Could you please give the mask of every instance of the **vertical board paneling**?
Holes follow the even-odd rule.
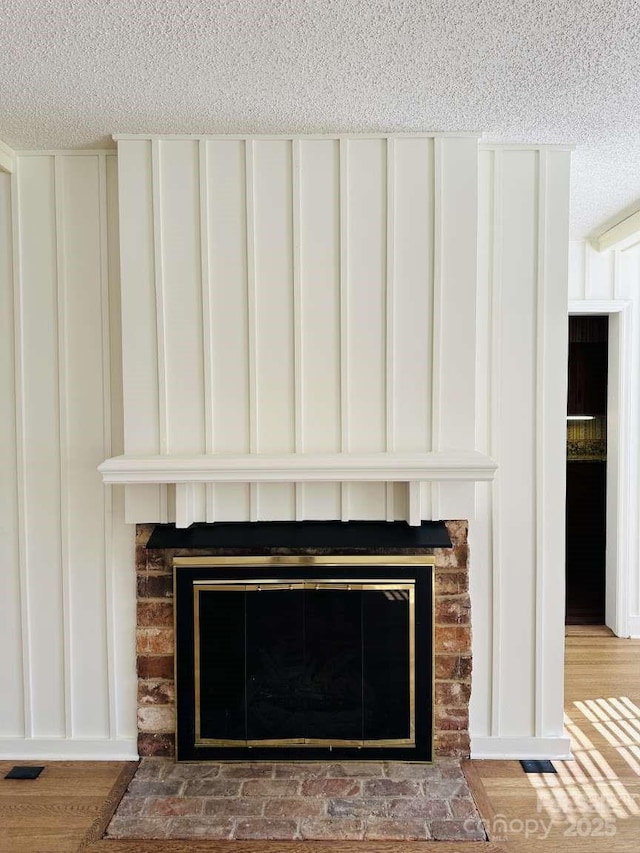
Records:
[[[67,737],[73,736],[74,726],[72,651],[71,592],[69,550],[70,530],[70,491],[69,486],[71,462],[70,457],[69,414],[69,391],[67,382],[68,364],[67,317],[67,284],[65,264],[65,228],[63,159],[57,155],[54,159],[54,185],[56,252],[57,310],[58,381],[58,417],[60,476],[60,550],[63,610],[62,617],[63,626],[65,733]]]
[[[585,298],[596,300],[610,300],[615,298],[614,287],[614,252],[597,252],[586,242],[585,247],[586,256],[585,261]]]
[[[433,139],[397,139],[395,143],[395,254],[394,315],[395,341],[392,365],[394,376],[395,420],[394,438],[396,451],[427,451],[431,449],[431,365],[432,347],[431,324],[433,285]]]
[[[494,645],[492,615],[497,624],[498,609],[493,610],[494,592],[497,582],[493,574],[497,566],[493,558],[494,540],[492,528],[494,507],[494,490],[498,487],[495,483],[477,484],[477,517],[470,527],[471,547],[473,551],[473,570],[470,575],[470,588],[473,604],[473,636],[474,680],[486,686],[486,690],[472,690],[470,712],[474,720],[474,731],[486,736],[492,732],[493,692],[498,686],[495,680],[497,676],[499,639]],[[479,451],[491,455],[497,451],[492,445],[492,398],[493,314],[498,294],[493,294],[493,263],[495,152],[480,150],[478,163],[479,209],[478,220],[477,354],[476,415],[476,445]]]
[[[110,734],[115,739],[133,738],[136,731],[136,698],[137,690],[135,644],[136,608],[136,579],[131,567],[134,563],[135,526],[125,523],[124,487],[111,487],[111,519],[105,535],[110,545],[110,559],[105,568],[105,587],[107,599],[107,635],[109,663],[112,674],[110,678]],[[106,156],[107,262],[109,309],[111,404],[111,453],[124,453],[124,422],[122,388],[123,383],[122,368],[121,298],[118,199],[118,162],[116,156]]]
[[[154,213],[151,156],[151,143],[147,141],[134,141],[120,148],[118,160],[120,241],[122,284],[122,327],[124,422],[125,452],[131,454],[160,453],[159,401],[154,250]],[[127,517],[131,522],[160,518],[160,488],[155,485],[126,489]]]
[[[441,302],[439,405],[440,403],[440,449],[459,449],[473,447],[475,440],[475,367],[477,244],[477,154],[475,140],[449,138],[442,140],[440,210],[440,262],[442,279]]]
[[[473,447],[474,299],[476,141],[472,139],[380,137],[335,138],[152,140],[136,153],[137,140],[120,142],[122,155],[139,157],[137,196],[151,192],[151,230],[141,240],[134,264],[155,276],[156,339],[142,372],[160,389],[156,405],[164,409],[161,378],[174,385],[199,352],[203,361],[201,403],[208,408],[194,416],[200,427],[178,422],[168,401],[167,432],[177,428],[210,451],[247,453],[422,451],[436,447]],[[398,518],[406,517],[406,487],[375,484],[315,485],[293,488],[287,485],[210,487],[208,507],[195,510],[195,519]],[[171,255],[188,280],[200,281],[200,299],[186,313],[200,312],[195,335],[188,339],[187,322],[171,337],[174,309],[180,314],[183,295],[171,270]],[[458,504],[474,488],[460,484],[444,491],[440,509]],[[435,269],[438,273],[438,359],[433,334]],[[149,500],[140,487],[141,498],[129,517],[141,519]],[[151,301],[147,281],[133,305]],[[166,163],[171,148],[181,151],[184,162]],[[180,390],[188,395],[197,384],[189,374]],[[421,501],[422,511],[429,518],[431,501]],[[467,240],[472,250],[460,253],[458,244]],[[463,403],[465,418],[457,418],[456,407]],[[156,453],[151,435],[145,453]],[[436,144],[439,152],[437,181],[434,164]],[[157,427],[157,444],[162,447],[163,430]],[[196,191],[193,176],[199,171],[200,185]]]
[[[23,402],[24,422],[22,426],[25,461],[25,496],[26,564],[31,632],[30,637],[33,735],[40,737],[61,737],[66,734],[64,640],[63,568],[61,562],[61,504],[57,320],[58,315],[56,266],[57,260],[54,170],[54,157],[42,156],[22,160],[18,173],[20,201],[21,299],[19,318],[22,334],[22,361],[24,376]]]
[[[11,285],[10,246],[13,242],[14,262],[15,356],[6,360],[16,378],[11,388],[0,370],[0,380],[7,404],[0,419],[2,447],[14,455],[13,468],[4,465],[0,497],[3,523],[12,523],[4,538],[8,564],[1,580],[2,603],[11,607],[0,623],[3,660],[13,668],[6,678],[1,666],[0,751],[8,758],[135,757],[135,583],[132,527],[124,524],[124,497],[121,489],[105,489],[96,468],[106,455],[122,451],[123,435],[121,394],[117,171],[115,157],[86,153],[20,156],[12,196],[16,199],[12,240],[5,246],[5,218],[8,202],[0,183],[0,279],[3,309],[0,322],[12,315],[5,285]],[[24,543],[17,556],[12,554],[12,539],[24,527]],[[9,328],[1,339],[10,348],[13,339]],[[13,440],[5,414],[16,421]]]
[[[558,366],[567,364],[568,356],[566,271],[568,262],[568,239],[570,156],[568,152],[549,152],[546,156],[546,191],[544,221],[546,232],[544,239],[545,252],[541,259],[540,284],[544,291],[541,305],[543,312],[539,317],[539,359],[541,370],[541,385],[538,398],[544,400],[544,417],[540,427],[542,433],[540,465],[543,476],[538,481],[540,512],[538,522],[544,534],[541,538],[538,556],[539,587],[536,605],[539,617],[537,638],[538,676],[536,687],[539,703],[536,734],[561,736],[563,732],[562,704],[558,700],[563,694],[564,596],[559,593],[558,574],[562,577],[565,550],[566,428],[567,370],[558,370]]]
[[[0,408],[0,537],[3,544],[4,562],[0,577],[0,625],[2,653],[0,659],[0,736],[21,737],[25,732],[25,698],[24,694],[20,583],[20,562],[18,498],[18,482],[16,420],[16,387],[13,320],[14,316],[12,246],[12,207],[11,176],[0,172],[0,398],[3,402]]]
[[[337,140],[302,141],[300,145],[300,254],[301,328],[302,442],[305,452],[340,452],[341,446],[340,302],[340,255],[339,144]],[[335,519],[340,517],[340,486],[333,484],[316,484],[305,489],[305,518]]]
[[[287,140],[262,140],[254,143],[254,192],[256,363],[257,451],[263,453],[293,452],[295,448],[293,280],[292,183],[292,143]],[[295,500],[292,486],[279,484],[261,486],[258,490],[258,518],[295,519]]]
[[[164,310],[164,351],[166,386],[167,429],[166,442],[167,452],[177,454],[199,454],[205,452],[204,376],[200,228],[199,150],[197,142],[190,140],[168,140],[160,143],[159,158],[162,276],[162,294]],[[196,486],[193,491],[195,520],[204,520],[204,486]]]
[[[340,247],[340,397],[341,451],[345,453],[350,451],[349,426],[349,408],[350,380],[349,353],[349,304],[350,300],[349,287],[349,141],[343,137],[339,142],[339,180],[340,184],[339,197]],[[340,483],[340,518],[344,523],[350,520],[350,483]]]
[[[209,243],[209,220],[210,212],[208,187],[209,179],[209,164],[208,147],[205,140],[199,140],[198,145],[198,171],[199,237],[200,259],[202,347],[203,377],[204,439],[205,452],[209,454],[214,453],[214,419],[212,370],[214,358],[212,332],[213,318],[212,311],[210,265],[211,259]],[[209,483],[204,486],[204,512],[202,517],[194,520],[210,522],[215,522],[215,484]]]
[[[569,300],[580,300],[584,298],[584,283],[586,243],[581,241],[571,241],[569,245]]]
[[[250,451],[249,421],[249,386],[247,298],[247,276],[245,154],[243,141],[208,141],[208,240],[210,264],[212,363],[211,367],[214,450],[221,453],[246,453]],[[242,485],[216,485],[216,517],[221,520],[249,520],[248,487]]]
[[[501,736],[518,735],[524,730],[534,731],[534,690],[533,665],[523,666],[522,661],[535,661],[535,568],[536,538],[535,531],[536,365],[537,247],[537,151],[506,151],[502,153],[502,251],[500,256],[502,284],[500,310],[500,410],[500,487],[503,498],[501,505],[501,559],[508,559],[507,555],[518,554],[518,572],[502,572],[501,618],[503,625],[502,643],[508,642],[509,654],[502,657],[501,683],[509,686],[508,693],[503,692],[501,710]]]
[[[68,539],[66,556],[70,606],[69,611],[73,733],[80,737],[107,737],[109,733],[109,712],[106,632],[104,504],[106,493],[97,470],[104,452],[105,411],[103,381],[103,312],[101,282],[101,226],[99,157],[60,157],[59,177],[63,184],[55,189],[64,213],[58,241],[64,243],[64,262],[61,274],[64,279],[64,312],[65,358],[59,367],[64,373],[65,396],[63,400],[66,441],[67,484],[63,497],[66,501]],[[82,683],[83,689],[74,689]]]
[[[349,330],[348,334],[349,406],[349,450],[364,452],[384,451],[386,447],[386,216],[387,167],[385,141],[380,139],[354,139],[349,141],[349,167],[347,183],[348,201],[348,224]],[[350,488],[350,518],[386,518],[384,486],[353,484]]]

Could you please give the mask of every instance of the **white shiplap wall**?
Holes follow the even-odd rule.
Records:
[[[474,136],[427,136],[301,138],[120,138],[118,144],[123,288],[125,450],[130,456],[217,453],[263,454],[454,450],[474,450],[477,140]],[[392,519],[407,517],[405,491],[394,484],[283,484],[194,486],[194,520]],[[127,488],[127,518],[131,521],[156,521],[173,517],[167,486],[131,486]],[[434,484],[424,517],[472,516],[474,484]]]
[[[478,484],[478,513],[470,529],[474,675],[471,708],[473,757],[517,758],[567,755],[570,744],[563,731],[564,591],[564,498],[567,336],[566,332],[569,175],[570,151],[543,147],[480,146],[479,167],[478,362],[478,447],[500,463],[494,484]]]
[[[117,168],[114,155],[83,151],[18,157],[14,176],[0,175],[0,282],[2,286],[0,393],[4,402],[0,424],[2,463],[0,501],[4,563],[0,578],[0,618],[3,654],[0,659],[0,757],[130,757],[135,754],[135,701],[133,531],[124,525],[124,502],[119,490],[105,490],[95,466],[122,445],[121,408],[118,391],[119,339]]]

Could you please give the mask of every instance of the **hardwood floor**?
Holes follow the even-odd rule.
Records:
[[[605,636],[601,633],[567,637],[566,698],[567,725],[574,743],[574,761],[556,763],[557,775],[525,775],[518,762],[473,761],[467,770],[481,812],[493,833],[493,843],[450,844],[443,842],[233,842],[101,841],[102,833],[135,765],[113,762],[46,762],[46,770],[36,782],[3,780],[13,762],[0,762],[0,853],[132,853],[198,853],[373,853],[460,853],[464,849],[479,853],[562,851],[568,853],[638,853],[640,842],[640,642]]]
[[[569,637],[578,636],[583,637],[587,636],[594,637],[614,637],[612,630],[605,625],[583,624],[581,625],[565,625],[565,637]]]
[[[505,816],[508,831],[493,832],[494,841],[502,843],[510,853],[553,851],[569,853],[637,853],[640,849],[640,641],[618,639],[601,635],[597,636],[568,636],[566,643],[566,662],[565,707],[568,730],[572,736],[573,762],[556,762],[557,775],[524,774],[518,762],[474,761],[490,802],[497,815]]]
[[[75,853],[89,835],[96,838],[101,837],[100,825],[110,804],[116,805],[136,767],[136,763],[112,762],[75,762],[1,761],[0,766],[0,852],[5,853]],[[14,764],[29,765],[45,765],[45,769],[37,780],[8,780],[4,777]]]

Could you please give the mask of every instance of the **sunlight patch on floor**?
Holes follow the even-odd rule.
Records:
[[[565,713],[565,724],[572,741],[573,761],[554,761],[557,774],[531,774],[529,778],[537,796],[539,812],[545,811],[555,824],[573,823],[578,834],[593,834],[601,822],[601,835],[607,835],[617,821],[640,815],[640,807],[637,794],[631,793],[611,764],[611,760],[620,757],[636,776],[640,777],[640,709],[626,696],[615,698],[603,698],[587,699],[573,703],[579,715],[573,718]],[[605,748],[608,758],[594,744],[592,738],[595,731],[608,743]]]

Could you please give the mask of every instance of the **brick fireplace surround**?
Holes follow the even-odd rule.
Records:
[[[230,556],[233,552],[213,549],[197,550],[146,549],[154,525],[138,525],[136,540],[137,602],[138,747],[141,756],[173,757],[175,746],[175,703],[172,560],[174,556]],[[452,542],[452,549],[385,549],[384,554],[429,554],[435,556],[434,597],[435,633],[434,758],[444,757],[465,758],[469,756],[468,710],[471,686],[471,650],[470,605],[468,590],[468,526],[466,521],[447,521],[446,525]],[[271,549],[269,553],[291,554],[302,552],[289,549]],[[306,549],[303,553],[330,554],[328,549]],[[341,554],[367,553],[361,549],[342,550]],[[255,556],[266,552],[242,551]]]

